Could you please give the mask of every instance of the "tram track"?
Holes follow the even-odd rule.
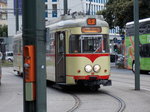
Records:
[[[89,95],[91,94],[91,90],[90,92],[85,90],[86,91],[82,90],[79,90],[75,88],[73,89],[72,87],[71,90],[69,88],[64,90],[60,87],[58,86],[52,86],[52,88],[54,88],[61,91],[61,92],[66,93],[72,97],[73,97],[74,101],[74,104],[68,108],[65,112],[76,112],[78,110],[79,112],[82,111],[82,108],[80,111],[80,108],[79,107],[86,104],[83,103],[81,106],[81,102],[85,102],[80,95],[81,95],[85,94],[86,95],[84,96]],[[114,99],[114,101],[117,101],[118,103],[116,110],[114,106],[113,108],[115,110],[111,112],[123,112],[125,110],[126,106],[126,105],[125,101],[121,99],[121,98],[110,93],[108,91],[100,90],[100,91],[92,93],[93,94],[97,96],[98,98],[101,93],[101,95],[103,94],[110,97]],[[103,107],[99,107],[99,108],[101,112],[101,108]],[[93,96],[92,94],[91,97]],[[111,107],[110,110],[112,109]]]
[[[62,92],[62,93],[66,93],[72,97],[73,97],[74,101],[74,105],[72,106],[67,110],[65,111],[68,112],[74,112],[77,108],[78,110],[78,108],[80,105],[81,101],[79,97],[73,93],[67,90],[66,92],[66,89],[68,88],[62,88],[61,86],[57,85],[53,85],[50,87],[58,90]],[[50,86],[50,85],[49,84],[49,86]]]
[[[70,93],[69,93],[74,99],[75,100],[75,104],[68,110],[65,112],[73,112],[79,107],[81,102],[79,97],[77,95]]]
[[[126,106],[126,105],[125,101],[120,98],[119,97],[109,93],[105,92],[102,92],[105,94],[111,97],[116,100],[119,104],[118,109],[117,108],[115,112],[123,112],[125,110]]]
[[[95,93],[97,94],[98,97],[99,95],[99,93],[101,93],[110,97],[114,99],[114,100],[118,102],[118,105],[115,111],[113,112],[124,112],[125,108],[126,108],[126,104],[124,100],[123,100],[119,97],[105,91],[100,91]],[[65,112],[73,112],[77,110],[81,104],[81,99],[78,97],[79,96],[73,93],[68,93],[75,99],[75,103],[73,107],[72,107],[67,111]]]

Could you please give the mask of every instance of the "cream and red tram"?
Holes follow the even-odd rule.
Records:
[[[46,55],[47,69],[47,79],[54,82],[61,84],[72,85],[78,84],[98,89],[101,85],[108,86],[106,85],[111,85],[111,80],[109,80],[110,74],[110,64],[109,43],[109,36],[108,38],[109,28],[107,22],[101,19],[101,16],[83,16],[77,17],[68,16],[61,18],[60,21],[47,25],[47,37]]]
[[[111,85],[111,80],[109,80],[110,74],[110,63],[109,42],[109,38],[108,36],[109,32],[109,28],[107,22],[102,19],[101,20],[101,16],[79,16],[75,17],[70,15],[71,16],[66,16],[60,17],[62,18],[57,21],[52,23],[49,23],[46,27],[46,63],[47,69],[46,67],[47,75],[47,80],[54,82],[58,84],[69,85],[77,85],[77,84],[98,89],[101,85],[108,86],[106,85]],[[18,73],[22,73],[22,52],[21,48],[22,44],[22,34],[19,34],[15,36],[14,41],[14,71],[17,71]]]

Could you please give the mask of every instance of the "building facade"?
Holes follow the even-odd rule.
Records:
[[[70,14],[74,12],[81,12],[86,14],[90,13],[91,15],[95,15],[97,12],[98,11],[105,9],[105,5],[107,2],[107,0],[68,0],[68,13],[70,13]],[[51,20],[56,18],[63,14],[64,14],[64,0],[46,0],[46,11],[48,16],[46,17],[48,17],[47,20]]]
[[[7,25],[7,14],[6,10],[7,6],[7,2],[3,0],[0,0],[0,25]]]
[[[16,0],[8,0],[7,3],[7,10],[8,20],[7,18],[8,22],[8,35],[9,37],[13,37],[16,33],[17,32],[16,29],[16,16],[15,11],[16,7],[15,9]],[[19,12],[19,28],[21,31],[22,27],[22,14],[23,13]],[[22,0],[18,0],[19,4],[19,7],[21,11]]]
[[[7,14],[8,28],[8,41],[7,39],[8,42],[6,43],[9,43],[7,49],[5,50],[10,51],[14,50],[13,49],[13,38],[17,31],[16,30],[16,15],[15,10],[16,12],[15,8],[16,10],[15,5],[16,7],[15,3],[16,5],[16,0],[7,0]],[[22,28],[22,14],[21,10],[23,9],[21,9],[22,5],[22,0],[18,0],[19,5],[18,9],[19,7],[19,30],[23,29]]]
[[[6,0],[0,0],[0,28],[4,28],[5,27],[6,29],[5,25],[7,25],[7,13],[6,8],[7,10],[7,4]],[[4,53],[6,50],[7,45],[6,47],[6,45],[8,41],[8,38],[4,36],[6,36],[6,32],[2,32],[0,35],[0,52]]]

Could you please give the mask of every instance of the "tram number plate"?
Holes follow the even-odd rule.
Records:
[[[95,76],[90,76],[89,79],[92,80],[96,80],[98,78]]]

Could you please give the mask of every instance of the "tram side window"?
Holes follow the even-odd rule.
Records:
[[[69,46],[70,50],[70,53],[81,53],[81,41],[79,37],[81,36],[79,35],[71,35],[70,40],[70,48]]]
[[[150,57],[150,44],[143,44],[145,45],[141,45],[140,50],[140,56],[143,57]]]
[[[109,43],[109,39],[108,35],[104,35],[103,38],[105,47],[104,45],[104,48],[105,52],[109,53],[110,52]]]
[[[14,42],[14,49],[13,47],[14,51],[13,50],[14,54],[18,54],[19,53],[18,49],[19,49],[18,43],[19,45],[19,41],[18,40]]]
[[[59,34],[58,43],[58,53],[64,53],[65,44],[64,46],[65,33],[64,32]]]
[[[22,53],[22,48],[21,50],[22,46],[21,44],[22,44],[20,39],[19,44],[18,53]]]
[[[51,34],[48,34],[46,40],[47,41],[46,44],[47,42],[46,47],[46,53],[50,54],[48,53],[53,54],[55,53],[55,44],[54,33]]]

